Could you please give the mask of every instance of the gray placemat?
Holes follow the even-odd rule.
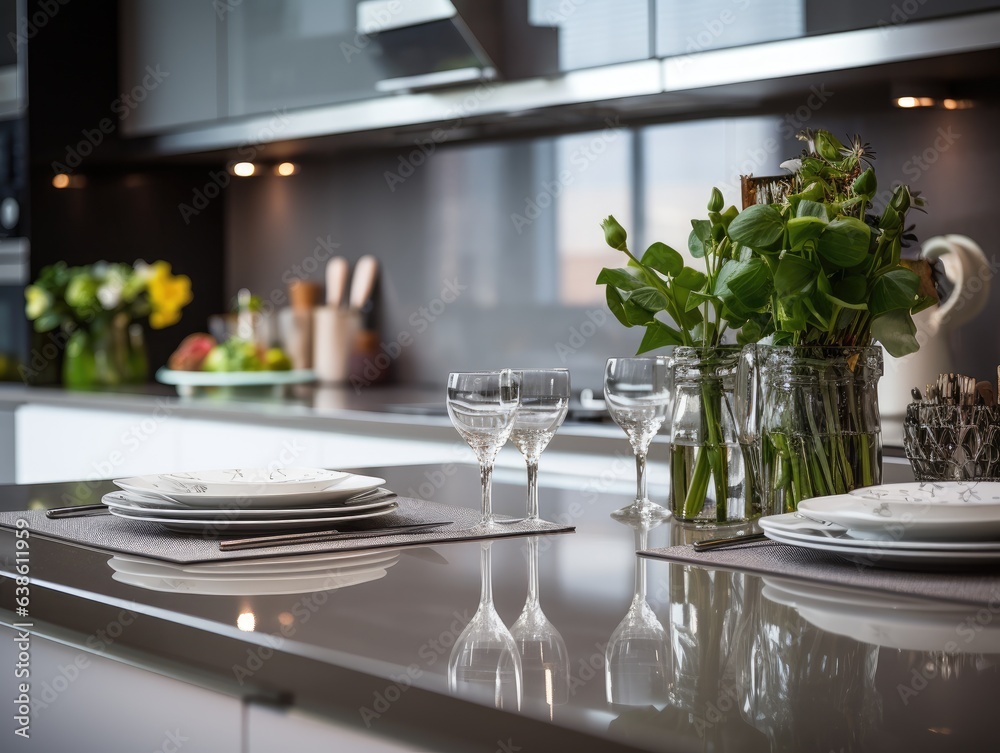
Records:
[[[398,510],[375,519],[354,521],[342,530],[376,529],[385,526],[434,521],[454,521],[452,525],[426,533],[394,535],[223,552],[219,550],[218,539],[195,534],[173,533],[154,523],[126,519],[110,515],[55,519],[46,518],[44,511],[16,511],[0,512],[0,527],[15,528],[17,519],[23,519],[32,534],[93,548],[182,564],[188,564],[306,554],[431,544],[456,541],[572,531],[575,527],[549,523],[533,526],[520,522],[508,524],[499,536],[472,536],[465,530],[479,522],[479,512],[468,508],[460,508],[424,500],[398,497]],[[248,538],[247,533],[229,538]]]
[[[847,563],[834,555],[770,541],[761,541],[715,551],[697,552],[689,545],[656,548],[640,551],[639,555],[708,567],[779,576],[831,585],[840,585],[875,591],[995,607],[1000,600],[1000,572],[994,569],[971,572],[923,572],[881,569]]]

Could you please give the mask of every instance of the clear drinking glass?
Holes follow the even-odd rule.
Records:
[[[501,530],[501,524],[492,516],[491,487],[493,467],[496,455],[510,436],[519,404],[519,386],[513,372],[508,369],[495,372],[475,372],[451,373],[448,378],[447,395],[447,410],[452,423],[475,453],[479,462],[482,493],[482,515],[480,524],[469,530],[476,533],[494,533]]]
[[[520,710],[522,697],[522,671],[521,658],[515,640],[497,613],[493,603],[491,576],[491,541],[482,541],[481,546],[481,595],[478,610],[456,641],[449,658],[448,667],[449,690],[463,696],[500,709]]]
[[[537,478],[539,457],[565,419],[568,410],[571,393],[569,370],[565,369],[521,369],[514,372],[516,378],[519,382],[520,403],[510,440],[519,450],[526,461],[528,481],[527,494],[527,520],[530,524],[539,522]]]
[[[607,407],[612,418],[625,432],[636,456],[637,478],[637,490],[635,502],[612,513],[615,517],[629,519],[660,519],[670,516],[667,509],[650,501],[647,495],[646,472],[646,456],[649,444],[662,425],[668,412],[671,397],[670,380],[670,362],[666,356],[614,358],[608,360],[605,371],[604,392]]]

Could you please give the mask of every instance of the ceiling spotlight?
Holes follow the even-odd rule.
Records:
[[[931,107],[935,106],[936,102],[934,98],[928,97],[903,96],[895,98],[895,103],[897,107],[908,109],[922,107]]]
[[[282,162],[275,167],[275,171],[277,175],[285,177],[293,175],[299,172],[299,167],[297,164],[290,162]]]
[[[52,184],[54,188],[61,189],[68,188],[70,184],[70,175],[63,173],[58,173],[52,179]]]
[[[254,164],[250,162],[239,162],[234,164],[232,170],[235,175],[241,177],[249,177],[255,174],[256,169]]]

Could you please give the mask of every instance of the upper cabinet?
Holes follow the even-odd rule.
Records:
[[[126,0],[120,4],[120,43],[119,84],[122,95],[122,132],[126,135],[142,135],[215,120],[225,114],[220,102],[219,46],[217,40],[217,6],[223,6],[226,0]]]

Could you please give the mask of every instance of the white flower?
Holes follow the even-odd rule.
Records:
[[[781,163],[780,166],[781,168],[793,173],[797,173],[801,170],[802,164],[802,159],[790,159]]]
[[[123,288],[123,283],[121,278],[113,277],[98,288],[96,296],[105,310],[112,310],[116,308],[121,301]]]

